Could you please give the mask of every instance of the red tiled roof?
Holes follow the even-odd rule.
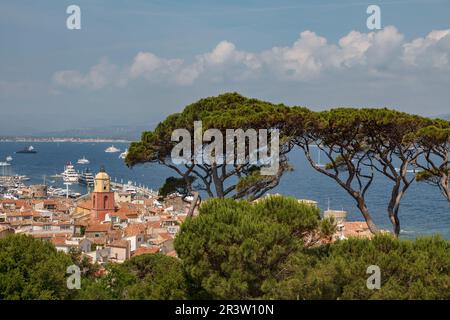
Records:
[[[84,209],[91,210],[92,210],[93,206],[92,205],[92,201],[88,200],[84,200],[86,201],[81,201],[77,203],[77,207]]]
[[[157,247],[140,247],[136,249],[133,255],[134,256],[138,256],[144,254],[155,254],[159,252],[161,250]]]
[[[144,234],[146,229],[146,225],[145,224],[137,223],[135,224],[130,224],[126,227],[124,231],[126,236],[133,236],[141,234]]]
[[[86,232],[107,232],[112,229],[112,225],[109,223],[104,224],[100,224],[94,223],[96,224],[89,224],[87,228],[86,227]]]
[[[149,221],[146,223],[148,227],[153,228],[161,228],[161,222],[159,221]]]
[[[173,239],[172,235],[171,235],[167,232],[162,232],[164,233],[159,233],[159,236],[165,241],[172,239]]]
[[[348,222],[348,221],[343,223],[344,227],[344,232],[343,232],[345,237],[361,237],[371,236],[371,234],[367,224],[365,221],[360,221]]]
[[[66,245],[65,240],[66,242],[66,237],[62,236],[63,237],[59,236],[58,236],[51,238],[50,242],[51,241],[55,246],[64,246]]]
[[[115,240],[109,244],[108,245],[108,246],[113,247],[125,248],[129,248],[129,242],[126,240]]]

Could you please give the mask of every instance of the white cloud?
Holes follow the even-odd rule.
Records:
[[[362,33],[352,30],[335,44],[311,31],[302,31],[292,46],[276,47],[257,53],[238,50],[233,43],[226,41],[221,42],[209,52],[198,55],[190,64],[182,59],[166,59],[149,52],[139,52],[129,66],[120,67],[102,59],[99,64],[95,65],[85,74],[75,70],[68,70],[56,72],[53,77],[54,83],[58,86],[69,88],[79,88],[100,89],[110,85],[122,86],[139,79],[143,79],[152,83],[160,83],[170,85],[191,85],[197,82],[205,81],[210,82],[255,80],[267,77],[285,81],[307,81],[323,77],[336,76],[338,81],[344,76],[379,78],[387,77],[400,79],[406,75],[412,77],[415,71],[433,74],[448,71],[450,67],[450,30],[434,30],[423,38],[416,38],[409,42],[405,41],[404,37],[394,26],[389,26],[377,32]]]
[[[183,61],[179,59],[167,59],[161,58],[157,56],[152,53],[146,52],[139,52],[134,59],[132,64],[129,69],[129,75],[131,79],[142,77],[148,80],[161,80],[161,77],[171,76],[179,70],[183,63]]]
[[[404,54],[403,59],[406,64],[417,67],[449,68],[450,48],[450,30],[433,30],[424,38],[418,38],[404,45]]]
[[[78,71],[74,70],[67,70],[56,72],[53,76],[53,81],[56,85],[68,88],[77,88],[84,87],[95,90],[100,89],[112,84],[121,84],[121,78],[119,75],[118,68],[116,65],[109,63],[107,59],[103,58],[98,64],[91,67],[88,73],[84,75]]]

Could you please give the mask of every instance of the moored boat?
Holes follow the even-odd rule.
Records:
[[[79,177],[79,174],[75,171],[74,166],[70,163],[72,162],[68,162],[65,166],[64,168],[64,172],[61,174],[65,182],[77,182]]]
[[[85,185],[92,186],[94,185],[94,177],[91,171],[88,168],[82,172],[79,176],[78,182]]]

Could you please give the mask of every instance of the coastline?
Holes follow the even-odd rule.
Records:
[[[54,138],[56,137],[38,138],[27,137],[19,138],[12,138],[0,137],[0,142],[25,142],[29,143],[36,142],[65,142],[88,143],[93,143],[91,142],[98,143],[131,143],[131,140],[123,139],[115,139],[93,138]]]

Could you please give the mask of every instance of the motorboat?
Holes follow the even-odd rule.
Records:
[[[77,164],[86,165],[84,164],[88,164],[91,162],[83,156],[83,158],[79,159],[78,158]]]
[[[14,159],[10,156],[7,156],[6,159],[7,162],[10,162]]]
[[[21,150],[15,152],[18,154],[33,154],[37,153],[37,152],[32,145],[29,146]]]
[[[137,191],[137,187],[133,185],[132,181],[128,181],[128,183],[124,185],[123,184],[122,191],[125,192],[133,194],[136,194],[138,190]]]
[[[78,182],[79,174],[75,171],[74,166],[70,163],[72,162],[68,162],[65,166],[64,168],[64,172],[61,174],[65,182]]]
[[[127,157],[128,153],[128,149],[124,149],[126,150],[120,154],[119,157],[121,159],[125,159]]]
[[[117,148],[113,145],[111,146],[106,149],[105,150],[106,153],[115,153],[120,152],[120,149]]]
[[[94,185],[94,177],[91,171],[88,168],[82,172],[79,176],[78,182],[85,185],[92,186]]]

